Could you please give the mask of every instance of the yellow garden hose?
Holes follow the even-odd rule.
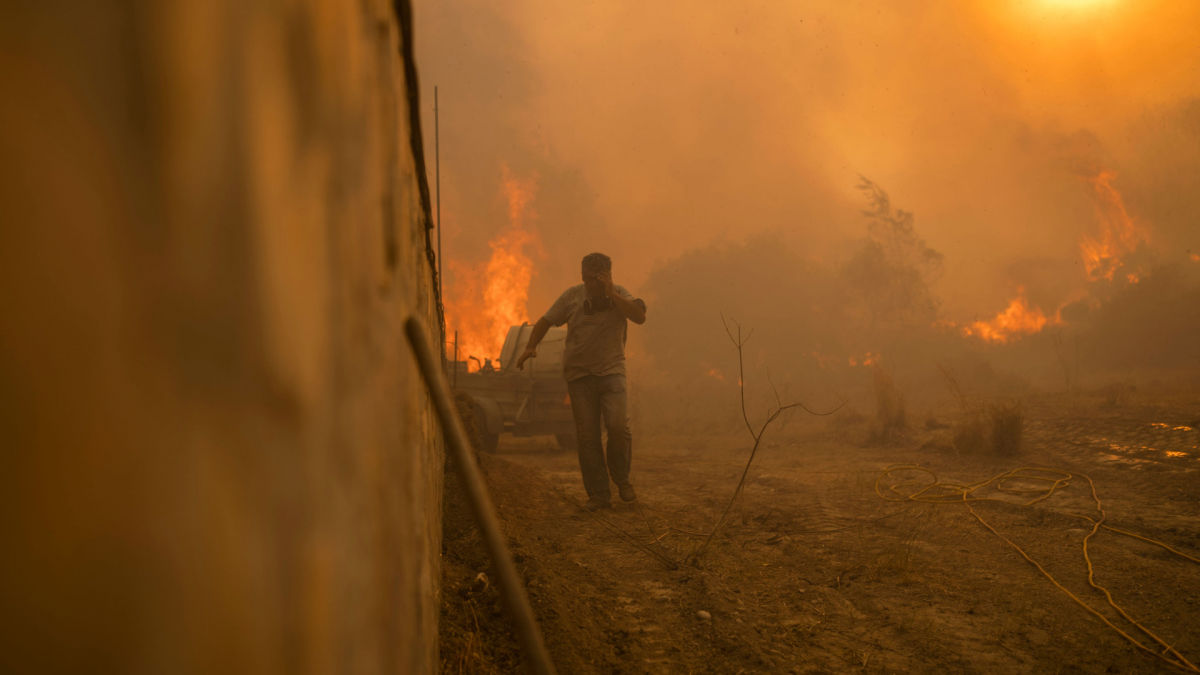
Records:
[[[1150,543],[1191,562],[1200,564],[1200,559],[1177,550],[1165,543],[1125,530],[1109,526],[1105,523],[1107,516],[1090,476],[1055,469],[1039,467],[1022,467],[998,474],[978,483],[963,485],[940,481],[932,470],[916,465],[895,465],[885,469],[876,477],[875,490],[878,496],[886,501],[948,504],[961,503],[980,524],[1015,550],[1055,586],[1080,606],[1138,648],[1180,669],[1200,673],[1200,669],[1155,633],[1130,616],[1113,598],[1109,590],[1095,581],[1093,564],[1089,552],[1089,542],[1102,529]],[[1022,505],[1029,506],[1047,499],[1077,478],[1087,481],[1097,517],[1077,514],[1067,514],[1090,522],[1092,526],[1083,541],[1082,550],[1087,569],[1089,585],[1101,592],[1113,609],[1161,649],[1149,646],[1115,624],[1068,589],[1019,546],[986,521],[972,506],[973,502],[993,501],[1007,503],[1002,500],[976,496],[977,492],[988,487],[1006,494],[1028,498]],[[929,478],[927,482],[914,491],[903,491],[899,488],[913,483],[887,482],[901,471],[921,472]],[[1031,483],[1042,484],[1038,487],[1023,487]]]

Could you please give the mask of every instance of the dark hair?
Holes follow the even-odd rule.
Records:
[[[583,257],[581,267],[584,274],[603,272],[610,272],[612,264],[611,260],[607,255],[600,253],[591,253]]]

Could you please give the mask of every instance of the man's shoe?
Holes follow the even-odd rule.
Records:
[[[629,482],[618,486],[619,490],[619,495],[622,500],[626,502],[632,502],[638,500],[633,486]]]
[[[607,509],[612,507],[609,499],[593,497],[590,497],[583,507],[586,511],[593,512],[602,509]]]

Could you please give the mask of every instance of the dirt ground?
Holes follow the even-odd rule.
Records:
[[[897,444],[867,445],[870,421],[849,415],[795,420],[779,432],[768,429],[741,496],[723,527],[697,561],[688,561],[730,499],[753,442],[748,434],[723,436],[635,435],[634,478],[640,501],[591,514],[579,508],[585,499],[575,455],[557,450],[552,439],[502,439],[498,453],[480,460],[550,652],[560,673],[993,672],[1168,672],[1185,670],[1134,646],[1117,628],[1158,653],[1165,649],[1106,603],[1103,593],[1088,586],[1083,544],[1098,514],[1086,476],[1092,479],[1109,526],[1165,543],[1193,559],[1200,558],[1200,396],[1123,401],[1078,395],[1025,400],[1022,448],[1014,457],[952,450],[950,430],[918,420]],[[441,631],[442,671],[480,673],[520,671],[520,654],[488,572],[487,558],[452,475],[448,473]],[[1095,579],[1127,614],[1192,663],[1200,663],[1200,564],[1148,542],[1103,528],[1088,543]],[[901,501],[932,481],[971,485],[1020,467],[1045,467],[1062,473],[1029,474],[1069,480],[1046,498],[1028,505],[1049,484],[1027,479],[980,487],[969,507],[951,490],[925,494],[926,501]],[[1013,547],[1019,547],[1066,589],[1113,624],[1107,625],[1058,588]],[[883,472],[893,465],[917,465],[929,471]]]

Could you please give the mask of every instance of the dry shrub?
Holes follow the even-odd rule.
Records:
[[[830,417],[826,427],[840,441],[862,443],[861,428],[870,419],[851,405],[847,406]]]
[[[1023,412],[1018,402],[992,404],[982,411],[966,413],[961,421],[955,425],[953,434],[954,446],[960,453],[989,453],[999,455],[1013,455],[1019,452],[1023,433],[1024,421]]]
[[[1003,455],[1013,455],[1019,452],[1022,438],[1024,422],[1023,412],[1019,403],[1015,402],[993,404],[988,411],[988,417],[991,434],[991,451],[996,454]]]
[[[924,425],[924,429],[932,431],[949,428],[949,425],[941,421],[931,413],[927,416]]]
[[[1105,386],[1100,390],[1103,397],[1103,405],[1106,407],[1117,407],[1125,405],[1132,397],[1136,391],[1136,386],[1129,382],[1114,382]]]
[[[877,405],[876,420],[870,439],[871,443],[889,444],[898,441],[907,427],[905,404],[903,396],[896,387],[890,375],[881,366],[875,365],[873,376],[873,382]]]
[[[955,426],[953,437],[955,449],[962,453],[980,453],[986,451],[986,422],[983,416],[979,414],[968,414]]]

